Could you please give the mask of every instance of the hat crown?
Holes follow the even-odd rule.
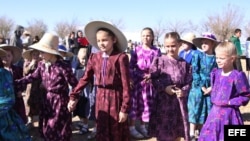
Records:
[[[194,33],[187,33],[183,38],[182,40],[192,43],[193,43],[193,39],[197,37],[196,36]]]
[[[39,42],[39,44],[40,44],[46,47],[47,48],[53,49],[54,50],[58,50],[59,38],[59,37],[51,33],[45,33]]]
[[[213,34],[209,32],[206,32],[202,33],[202,35],[203,38],[208,38],[213,40],[217,40],[214,34]]]

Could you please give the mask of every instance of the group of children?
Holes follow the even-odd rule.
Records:
[[[31,49],[23,53],[23,57],[29,61],[25,64],[24,77],[8,65],[8,58],[11,57],[12,63],[17,54],[6,45],[0,48],[1,62],[1,87],[5,91],[0,95],[1,115],[0,130],[14,128],[19,131],[4,134],[0,133],[0,139],[7,140],[13,138],[22,141],[31,140],[26,128],[18,128],[25,125],[25,117],[21,122],[22,112],[22,104],[17,105],[16,110],[14,104],[18,104],[20,93],[25,89],[27,84],[31,83],[31,93],[38,89],[42,93],[37,95],[35,99],[40,102],[39,127],[42,136],[45,141],[57,140],[64,141],[71,141],[72,129],[71,131],[72,117],[71,112],[79,116],[83,123],[79,125],[79,130],[83,133],[88,132],[88,120],[91,115],[96,123],[96,141],[129,141],[131,136],[138,138],[156,137],[158,141],[177,141],[184,137],[186,141],[195,140],[195,130],[199,130],[199,141],[224,140],[224,125],[238,125],[243,123],[239,107],[248,103],[250,91],[246,75],[242,72],[234,69],[233,64],[236,58],[236,50],[234,45],[229,42],[218,43],[214,35],[210,33],[205,33],[200,37],[196,38],[194,34],[190,34],[181,39],[177,32],[166,33],[164,40],[164,48],[166,54],[161,54],[159,49],[153,45],[154,35],[153,30],[148,27],[144,28],[141,33],[142,44],[134,48],[131,53],[131,58],[124,52],[127,47],[127,40],[123,33],[110,23],[99,21],[92,21],[85,26],[85,35],[91,45],[99,49],[98,53],[92,53],[87,59],[85,54],[87,49],[79,49],[78,64],[73,71],[70,64],[62,58],[73,56],[58,47],[59,37],[46,32],[39,42],[30,46]],[[29,112],[31,117],[36,114],[32,106]],[[136,119],[140,121],[139,129],[135,127]],[[39,51],[41,58],[37,58]],[[183,51],[179,52],[182,47]]]

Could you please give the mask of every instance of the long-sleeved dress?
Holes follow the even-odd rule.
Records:
[[[77,84],[77,80],[73,73],[70,65],[66,63],[61,60],[57,60],[55,63],[50,66],[46,67],[45,63],[41,62],[37,68],[33,73],[28,75],[17,81],[17,83],[25,85],[32,82],[34,80],[41,79],[43,85],[48,93],[42,98],[42,103],[41,112],[39,116],[40,120],[39,126],[41,127],[42,136],[45,141],[59,140],[62,141],[70,141],[72,133],[71,128],[72,118],[71,113],[67,110],[67,105],[69,101],[69,88],[68,83],[74,88]]]
[[[233,70],[228,76],[222,75],[222,70],[220,69],[214,69],[211,74],[212,87],[211,100],[213,104],[213,105],[205,123],[200,133],[199,140],[200,141],[223,141],[224,139],[224,125],[243,125],[243,120],[240,112],[239,107],[245,105],[249,102],[249,97],[246,96],[250,94],[249,86],[246,75],[242,72],[236,71],[238,70]]]
[[[21,118],[16,112],[13,108],[12,108],[15,102],[15,97],[13,85],[13,80],[12,76],[10,72],[2,68],[0,68],[0,140],[3,141],[31,141],[31,138],[25,125]]]
[[[175,59],[170,58],[164,55],[158,58],[154,59],[151,68],[152,73],[151,74],[152,81],[154,86],[156,90],[156,97],[154,101],[153,106],[152,113],[150,117],[149,128],[149,134],[156,137],[160,141],[174,141],[178,137],[185,137],[185,140],[188,141],[189,140],[189,136],[187,110],[187,97],[191,86],[192,80],[192,73],[191,67],[185,60],[181,58]],[[165,92],[165,88],[170,85],[175,85],[179,88],[184,92],[184,97],[179,98],[175,95],[170,95]]]
[[[128,56],[124,53],[120,53],[113,51],[106,61],[106,68],[104,64],[105,60],[102,55],[102,51],[94,54],[91,54],[87,64],[87,67],[84,76],[80,80],[77,86],[73,90],[70,95],[73,100],[80,95],[79,94],[83,88],[87,85],[91,78],[95,75],[95,84],[97,88],[96,99],[96,108],[97,128],[96,141],[129,141],[128,120],[123,123],[118,123],[119,117],[119,112],[128,113],[129,107],[129,98],[130,100],[129,93],[130,89],[129,84],[129,63]]]
[[[130,118],[134,120],[139,119],[145,122],[148,122],[152,107],[152,103],[154,98],[154,95],[152,83],[144,83],[143,79],[144,75],[149,73],[150,66],[152,62],[154,57],[162,55],[159,49],[154,46],[152,46],[150,50],[146,50],[141,46],[137,46],[134,51],[131,52],[130,66],[130,75],[133,82],[134,87],[131,91],[131,107],[130,112],[129,114]]]
[[[201,89],[202,87],[206,87],[206,88],[210,87],[210,73],[213,69],[217,67],[215,56],[216,55],[208,55],[203,52],[196,52],[193,56],[191,63],[192,67],[192,72],[193,78],[192,85],[188,98],[188,113],[189,121],[190,123],[199,124],[204,124],[212,105],[211,102],[210,95],[204,95],[204,93]]]

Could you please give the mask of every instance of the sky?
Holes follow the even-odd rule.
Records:
[[[122,31],[128,33],[139,33],[130,35],[139,40],[141,30],[145,27],[156,27],[159,21],[177,21],[190,20],[194,23],[199,23],[212,13],[216,13],[222,10],[229,4],[239,7],[244,14],[246,20],[250,21],[250,16],[249,0],[66,0],[21,0],[23,1],[15,0],[1,0],[0,16],[5,16],[14,20],[16,24],[27,26],[28,21],[32,21],[32,19],[36,19],[43,20],[48,25],[49,31],[53,31],[55,24],[61,21],[71,21],[76,18],[80,25],[84,25],[91,20],[105,20],[122,21]]]

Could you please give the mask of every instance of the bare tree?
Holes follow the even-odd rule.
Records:
[[[4,38],[8,38],[10,37],[10,33],[13,29],[14,25],[14,21],[11,19],[5,16],[1,16],[0,19],[0,33]]]
[[[34,19],[30,21],[28,21],[28,25],[26,29],[30,32],[32,36],[39,36],[41,38],[45,32],[46,32],[48,28],[47,26],[43,21],[43,20],[38,19]]]
[[[245,27],[245,29],[244,33],[245,33],[247,37],[250,37],[250,22],[248,22]]]
[[[162,21],[162,19],[158,20],[157,24],[153,29],[155,37],[155,41],[158,43],[159,38],[163,35],[165,31],[166,31],[165,26]]]
[[[73,20],[69,22],[70,21],[61,21],[57,23],[56,24],[54,28],[55,31],[61,39],[64,39],[70,32],[75,31],[78,29],[79,21],[78,23],[77,19],[73,19]]]
[[[105,18],[101,18],[103,19],[98,19],[97,22],[99,20],[110,23],[117,27],[117,28],[121,30],[125,29],[124,21],[121,19],[117,19]],[[90,18],[90,21],[97,21],[95,20],[97,19]]]
[[[208,15],[207,19],[204,24],[208,26],[211,31],[212,32],[216,35],[219,41],[223,41],[229,38],[233,33],[236,28],[240,28],[243,21],[243,17],[244,17],[241,12],[239,7],[229,4],[225,7],[221,9],[223,9],[221,13],[214,13],[210,15]]]
[[[171,21],[167,22],[166,26],[165,30],[166,28],[166,31],[172,32],[176,32],[180,34],[181,35],[186,32],[190,31],[190,23],[192,22],[186,21],[188,22],[184,21],[174,20],[176,21]]]

